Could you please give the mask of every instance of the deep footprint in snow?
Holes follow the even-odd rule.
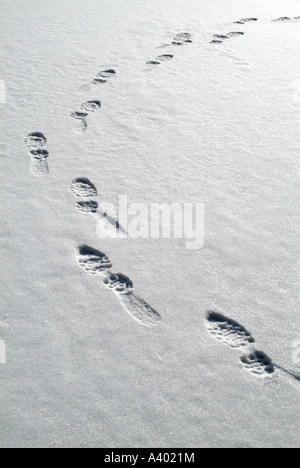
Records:
[[[78,210],[85,213],[89,213],[93,214],[97,213],[98,205],[99,204],[95,201],[80,201],[79,203],[78,201],[76,206]]]
[[[127,276],[120,273],[116,274],[109,274],[109,275],[103,282],[108,288],[119,294],[132,294],[134,291],[134,286],[132,281]]]
[[[241,362],[245,369],[258,376],[269,376],[275,373],[275,366],[270,358],[264,353],[256,350],[251,353],[242,357]]]
[[[103,253],[87,245],[83,244],[76,249],[76,257],[79,264],[86,272],[92,275],[99,275],[104,276],[103,282],[106,287],[116,293],[117,296],[122,306],[126,311],[131,316],[140,323],[146,326],[155,326],[161,319],[161,315],[141,298],[134,294],[134,286],[132,281],[125,275],[120,273],[114,274],[109,271],[112,267],[112,265],[108,257]]]
[[[30,133],[24,140],[25,144],[27,147],[36,148],[42,147],[46,145],[47,141],[46,137],[41,133],[39,132],[33,132],[35,133]]]
[[[145,326],[151,327],[157,325],[161,320],[161,315],[146,302],[138,296],[134,294],[120,295],[119,299],[121,304],[127,313],[140,323]]]
[[[214,39],[220,40],[224,40],[229,39],[229,35],[219,34],[215,34],[213,35]]]
[[[181,41],[185,42],[186,41],[190,41],[191,39],[191,34],[189,33],[180,33],[178,34],[174,37],[175,42],[176,41]]]
[[[78,178],[74,180],[70,186],[70,190],[76,197],[80,198],[84,198],[93,197],[97,196],[97,188],[91,183],[89,179],[82,177],[83,178]]]
[[[298,388],[300,387],[300,377],[299,375],[276,364],[264,353],[253,348],[254,339],[248,331],[242,326],[239,323],[228,318],[219,313],[209,311],[206,316],[207,320],[207,327],[210,334],[215,338],[234,349],[242,349],[248,346],[249,350],[249,354],[242,356],[240,360],[244,368],[248,370],[251,374],[264,377],[273,375],[275,371],[284,379],[294,386]]]
[[[35,149],[30,151],[31,156],[30,169],[31,173],[36,176],[41,177],[39,176],[44,176],[49,174],[49,168],[47,160],[49,156],[49,152],[47,150],[43,149]]]
[[[81,109],[86,112],[84,113],[94,112],[100,109],[101,107],[101,102],[99,101],[87,101],[81,105]]]
[[[166,62],[172,60],[174,57],[174,55],[168,54],[164,54],[166,55],[162,55],[158,57],[157,57],[156,61],[161,62]]]
[[[92,84],[98,85],[102,84],[107,83],[107,80],[100,78],[96,78],[94,79]]]
[[[112,69],[110,69],[99,72],[97,75],[93,80],[93,81],[85,85],[81,86],[81,88],[79,89],[86,90],[90,89],[92,85],[102,85],[108,82],[108,81],[111,77],[116,76],[116,71]]]
[[[222,41],[228,39],[232,37],[242,36],[246,33],[239,31],[233,31],[226,34],[227,35],[223,34],[214,34],[213,37],[213,42],[216,41]]]
[[[232,348],[242,348],[250,345],[255,342],[254,338],[251,335],[246,329],[237,322],[228,318],[217,312],[209,311],[207,314],[207,327],[209,332],[212,336],[218,340],[223,342]]]
[[[178,33],[173,39],[172,45],[174,45],[181,46],[185,44],[189,44],[193,43],[192,39],[190,38],[192,37],[190,33]]]
[[[87,118],[88,114],[84,112],[73,112],[69,115],[78,122],[79,127],[82,131],[86,131],[87,127],[86,116]]]
[[[288,22],[292,21],[292,18],[288,17],[282,17],[272,20],[272,22]]]
[[[241,19],[237,21],[234,22],[234,24],[245,24],[249,22],[254,22],[258,21],[258,18],[245,18]]]
[[[161,319],[161,315],[141,298],[134,294],[134,286],[132,281],[126,276],[122,274],[114,274],[110,273],[104,280],[103,283],[110,289],[117,294],[121,304],[127,312],[130,315],[137,321],[146,326],[155,326]]]
[[[110,78],[116,76],[116,71],[113,69],[107,69],[109,70],[105,70],[98,73],[97,77],[107,79],[105,78]]]
[[[88,125],[87,124],[86,118],[88,117],[89,113],[94,112],[100,109],[101,107],[101,102],[96,100],[94,101],[88,101],[82,104],[81,107],[81,111],[79,112],[73,112],[69,115],[78,122],[80,130],[81,129],[84,133],[86,130]]]
[[[235,31],[228,33],[228,37],[236,37],[245,35],[245,33],[243,32],[238,31]]]
[[[161,64],[161,62],[153,60],[149,60],[151,61],[147,61],[146,64],[149,65],[156,65],[154,66],[159,65]]]
[[[103,253],[93,248],[86,245],[80,245],[76,250],[76,254],[77,260],[80,266],[87,272],[93,275],[101,275],[112,267],[111,263],[108,257]]]

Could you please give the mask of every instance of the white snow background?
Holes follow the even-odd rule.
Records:
[[[1,145],[1,296],[0,337],[6,344],[6,364],[0,364],[1,388],[1,447],[296,447],[299,443],[299,389],[276,372],[270,380],[251,374],[240,364],[241,353],[214,339],[207,331],[206,311],[217,311],[243,325],[255,337],[255,348],[266,353],[275,363],[292,372],[300,372],[292,357],[292,345],[299,337],[298,267],[299,263],[299,110],[300,100],[299,21],[271,22],[280,16],[300,16],[298,0],[38,0],[0,0],[0,78],[6,84],[6,103],[0,103]],[[98,201],[114,202],[119,194],[128,196],[131,202],[205,202],[205,245],[201,250],[189,251],[181,240],[100,240],[96,232],[97,217],[79,212],[69,186],[76,177],[88,177],[98,189]],[[119,299],[103,285],[100,277],[88,275],[76,262],[75,248],[85,243],[107,254],[115,271],[129,275],[138,294],[163,316],[161,322],[153,328],[144,327],[122,309]],[[23,139],[30,133],[39,131],[47,137],[49,176],[35,177],[30,171],[30,156]],[[69,114],[90,99],[101,100],[102,108],[89,116],[87,132],[78,132]],[[102,69],[114,68],[118,74],[103,85],[83,89]],[[193,44],[160,48],[180,32],[191,32]],[[226,40],[221,44],[210,44],[214,34],[243,31],[245,35]],[[163,53],[173,53],[175,58],[154,68],[145,64]],[[259,20],[236,26],[233,21],[254,16]]]

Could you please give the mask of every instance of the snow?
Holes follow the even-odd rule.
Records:
[[[2,275],[0,326],[1,350],[6,344],[6,364],[0,364],[1,386],[1,425],[0,442],[2,447],[293,447],[299,446],[299,382],[278,368],[300,373],[292,348],[299,335],[298,163],[299,67],[297,48],[299,21],[271,21],[278,18],[299,16],[299,3],[294,0],[223,0],[63,0],[1,0],[0,77],[6,85],[6,103],[0,103],[1,142],[0,147],[2,215],[1,243]],[[100,239],[96,232],[99,215],[79,212],[70,185],[78,178],[88,178],[97,189],[97,202],[114,203],[119,195],[140,203],[205,202],[205,244],[201,250],[186,250],[184,240]],[[267,354],[276,365],[274,375],[266,377],[250,373],[240,359],[253,349],[237,350],[212,336],[207,325],[207,311],[215,311],[232,320],[255,339],[255,349]],[[135,295],[120,298],[106,287],[100,275],[91,275],[77,264],[76,249],[85,244],[104,253],[113,265],[112,272],[127,275],[134,283]],[[41,147],[50,154],[37,160],[23,140],[33,132],[40,132],[48,139]],[[87,127],[69,116],[73,112],[83,112],[82,103],[100,101],[102,106],[86,117]],[[139,320],[139,302],[160,314],[154,326],[146,326]],[[159,48],[184,31],[190,33],[193,43]],[[92,84],[98,73],[111,69],[118,72],[103,84]],[[246,33],[212,45],[214,33],[222,35],[236,30]],[[156,66],[145,63],[171,53],[175,57]],[[233,25],[236,20],[253,17],[259,21]]]

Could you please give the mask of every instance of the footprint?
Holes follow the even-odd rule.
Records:
[[[237,21],[234,22],[234,24],[244,24],[248,22],[254,22],[258,21],[258,18],[245,18],[241,19]]]
[[[110,289],[116,293],[119,294],[132,294],[134,291],[134,286],[132,281],[126,276],[120,273],[116,274],[115,274],[110,273],[108,277],[104,279],[103,283]]]
[[[107,80],[105,79],[99,78],[95,78],[92,83],[93,84],[98,85],[102,84],[107,83]]]
[[[194,43],[193,42],[191,39],[191,34],[189,33],[180,33],[176,35],[173,40],[172,45],[176,45],[179,46],[190,43]]]
[[[229,39],[229,36],[227,35],[218,34],[214,34],[213,37],[218,40],[222,40]]]
[[[246,329],[237,322],[228,318],[217,312],[209,311],[207,314],[207,327],[209,332],[213,337],[222,342],[226,344],[232,348],[239,348],[248,346],[256,341],[254,339],[251,335]]]
[[[30,150],[31,157],[30,170],[33,175],[38,176],[44,176],[49,174],[49,168],[48,164],[47,159],[49,156],[49,154],[47,150],[40,149]]]
[[[174,57],[174,55],[168,54],[164,55],[162,55],[156,58],[158,59],[155,59],[159,62],[166,62],[172,60]]]
[[[80,87],[79,89],[84,90],[89,90],[94,85],[101,85],[107,83],[108,79],[116,75],[116,71],[112,69],[108,69],[110,70],[105,70],[98,73],[97,75],[93,80],[93,81],[86,84]]]
[[[84,103],[83,103],[81,107],[81,109],[87,113],[86,116],[87,116],[89,112],[94,112],[101,108],[101,102],[99,101],[88,101]]]
[[[42,147],[46,145],[47,141],[46,137],[41,133],[39,132],[35,132],[30,134],[24,139],[25,144],[27,147],[36,148]]]
[[[80,127],[82,131],[86,131],[88,125],[87,124],[86,118],[87,118],[90,112],[94,112],[101,108],[101,102],[99,101],[88,101],[84,103],[81,106],[82,111],[78,112],[73,112],[69,115],[78,122]]]
[[[83,244],[77,248],[75,252],[78,263],[86,272],[92,275],[99,275],[104,276],[103,284],[109,289],[113,291],[117,296],[121,304],[128,314],[130,315],[140,323],[146,326],[152,326],[157,324],[161,319],[161,315],[141,298],[134,294],[134,286],[132,281],[125,275],[120,273],[114,274],[109,271],[112,267],[112,265],[108,257],[103,253],[87,245]]]
[[[238,31],[234,31],[229,33],[228,32],[228,37],[231,37],[242,36],[246,34],[243,32]]]
[[[99,204],[95,201],[80,201],[79,203],[78,201],[76,206],[79,211],[86,213],[90,213],[94,214],[97,213],[98,205]]]
[[[89,179],[82,177],[84,178],[78,178],[74,180],[70,186],[70,190],[76,197],[80,198],[84,198],[93,197],[97,196],[97,190],[95,186],[89,181]]]
[[[146,326],[155,326],[161,319],[160,314],[141,298],[134,294],[134,286],[131,280],[126,276],[122,274],[114,274],[110,273],[108,277],[103,282],[106,286],[117,294],[121,304],[128,314],[140,323]]]
[[[191,34],[189,33],[180,33],[178,34],[174,37],[175,42],[176,41],[179,41],[186,42],[191,40]]]
[[[280,18],[272,20],[272,22],[281,22],[292,21],[292,18],[288,17],[280,17]]]
[[[49,156],[49,152],[42,148],[46,145],[47,141],[46,137],[40,132],[33,132],[28,135],[24,138],[24,142],[27,147],[31,148],[30,153],[31,158],[30,161],[30,172],[35,176],[44,176],[49,174],[49,168],[47,160]]]
[[[147,61],[146,64],[149,65],[158,65],[162,64],[158,61],[150,60],[151,61]]]
[[[253,374],[260,376],[269,376],[275,373],[275,366],[270,358],[264,353],[260,351],[255,350],[249,354],[242,357],[241,360],[243,367]]]
[[[115,76],[116,76],[116,71],[113,69],[107,69],[109,70],[100,71],[102,72],[98,73],[97,77],[104,78],[109,78]]]
[[[72,118],[76,120],[79,124],[79,126],[82,131],[86,131],[87,127],[86,116],[87,118],[88,114],[83,112],[72,112],[70,115]]]
[[[108,257],[103,253],[93,248],[86,245],[80,245],[76,250],[76,254],[77,260],[80,266],[87,272],[93,275],[102,275],[103,277],[103,273],[113,267],[112,266],[110,261]]]
[[[225,35],[226,34],[215,34],[213,35],[213,39],[211,42],[211,43],[216,44],[223,43],[223,41],[232,37],[235,37],[244,35],[246,33],[239,31],[232,31]]]
[[[145,326],[150,327],[157,325],[162,319],[161,315],[146,302],[141,298],[134,294],[128,295],[124,294],[126,295],[121,295],[119,299],[121,304],[126,312],[136,320],[140,323]]]

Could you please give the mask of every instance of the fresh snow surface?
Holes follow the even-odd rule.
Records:
[[[299,0],[0,0],[1,183],[1,310],[0,321],[1,365],[1,447],[295,447],[299,446],[299,359],[298,245],[299,183],[298,179],[300,82],[299,77]],[[205,243],[201,250],[186,250],[184,240],[101,239],[97,232],[100,202],[115,203],[119,194],[139,203],[166,202],[205,203]]]

